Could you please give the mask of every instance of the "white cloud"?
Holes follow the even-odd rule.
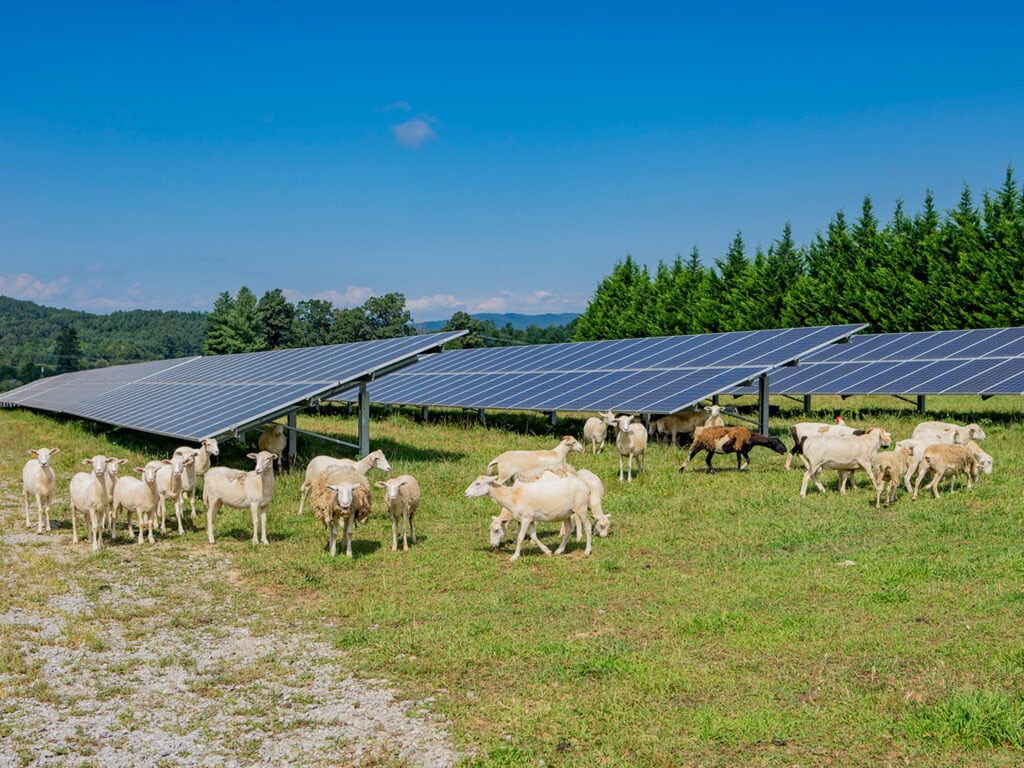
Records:
[[[430,125],[431,122],[436,122],[435,118],[426,115],[422,118],[412,118],[402,123],[392,126],[392,131],[398,143],[411,149],[417,149],[426,143],[437,139],[437,135]]]
[[[288,288],[282,290],[285,297],[292,303],[310,299],[323,300],[330,302],[337,307],[342,308],[358,306],[376,293],[372,287],[348,285],[341,291],[332,289],[312,294]]]
[[[429,311],[437,309],[455,309],[464,306],[464,302],[449,294],[434,294],[432,295],[415,298],[407,300],[406,305],[410,311]]]
[[[39,301],[46,300],[65,294],[69,283],[69,277],[63,277],[55,281],[44,282],[28,274],[20,273],[18,274],[0,274],[0,293],[16,299]]]

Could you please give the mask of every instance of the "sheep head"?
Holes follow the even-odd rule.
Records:
[[[247,457],[256,461],[255,472],[262,474],[268,470],[272,471],[273,467],[273,462],[278,459],[278,455],[267,451],[259,451],[261,452],[247,454]]]
[[[400,487],[407,483],[406,478],[399,478],[397,479],[390,479],[386,481],[376,481],[375,486],[385,490],[385,498],[389,501],[395,500],[398,496]]]
[[[480,475],[468,486],[464,492],[464,497],[469,498],[475,498],[489,495],[490,488],[499,487],[500,485],[497,477],[489,475]]]
[[[48,466],[52,456],[56,455],[61,450],[58,448],[51,449],[43,447],[45,448],[29,450],[28,454],[37,460],[40,466],[44,468]]]
[[[344,510],[350,509],[353,503],[355,489],[359,488],[359,483],[341,482],[335,485],[328,484],[326,487],[335,492],[335,497],[337,506]]]
[[[218,441],[214,438],[207,438],[202,441],[201,445],[206,448],[208,454],[215,456],[219,456],[219,446]]]
[[[490,546],[494,549],[499,548],[507,533],[508,520],[500,516],[492,516],[490,521],[489,536]]]
[[[384,453],[378,449],[369,454],[368,457],[371,457],[371,466],[379,470],[387,473],[391,472],[392,467],[385,457]]]
[[[91,466],[93,472],[97,477],[102,478],[106,472],[107,458],[102,455],[97,455],[89,459],[82,459],[81,464],[85,466]]]

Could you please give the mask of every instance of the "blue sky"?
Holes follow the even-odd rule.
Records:
[[[384,292],[401,291],[417,320],[448,318],[455,310],[512,312],[581,311],[601,278],[627,253],[652,266],[698,246],[706,262],[721,257],[738,229],[750,248],[770,245],[787,221],[804,244],[841,209],[854,216],[868,193],[884,221],[899,197],[915,212],[929,188],[941,208],[953,208],[965,181],[978,193],[999,186],[1008,163],[1020,169],[1024,128],[1024,69],[1019,56],[1024,6],[1017,4],[771,4],[508,4],[55,3],[5,3],[0,31],[0,294],[99,312],[130,308],[207,309],[219,291],[284,289],[291,299],[326,298],[347,307]]]

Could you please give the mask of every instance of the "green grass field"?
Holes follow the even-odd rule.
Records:
[[[271,546],[252,547],[249,512],[227,510],[217,522],[217,549],[231,558],[240,575],[239,589],[256,595],[275,620],[318,634],[349,654],[355,674],[388,680],[412,700],[430,697],[479,766],[1020,765],[1024,759],[1024,520],[1022,513],[1024,445],[1019,398],[929,398],[929,418],[980,422],[996,469],[973,489],[912,502],[903,492],[893,507],[878,510],[862,475],[859,489],[843,498],[836,493],[834,472],[825,481],[831,492],[798,497],[802,471],[783,469],[784,457],[755,448],[749,471],[736,473],[734,456],[717,456],[718,474],[707,476],[699,459],[680,475],[682,449],[652,445],[645,472],[630,485],[618,483],[615,445],[599,456],[572,454],[571,462],[602,477],[613,528],[588,559],[574,540],[562,557],[545,557],[527,543],[519,563],[509,563],[512,541],[495,553],[487,546],[487,521],[498,509],[490,499],[464,499],[461,492],[503,449],[552,447],[562,433],[580,435],[583,421],[567,418],[552,430],[541,416],[493,414],[486,428],[465,413],[437,413],[424,425],[413,411],[373,411],[372,440],[398,472],[416,475],[425,492],[416,523],[420,541],[407,553],[390,551],[390,524],[378,490],[372,519],[355,531],[353,560],[326,554],[327,532],[309,515],[297,516],[301,469],[280,478],[268,523]],[[96,452],[142,460],[169,454],[175,443],[17,411],[0,411],[0,458],[8,491],[18,488],[27,448],[59,445],[60,491],[54,521],[67,521],[67,480],[80,459]],[[840,409],[850,424],[884,426],[898,439],[909,436],[918,418],[908,405],[887,398],[815,399],[813,419],[828,420]],[[118,543],[167,569],[166,547],[206,549],[202,518],[183,538],[147,547]],[[300,428],[355,440],[355,420],[338,413],[300,417]],[[781,400],[771,428],[788,442],[787,424],[805,418],[794,404]],[[219,463],[248,468],[247,448],[226,443]],[[328,444],[303,437],[299,450],[306,456],[333,451]],[[549,544],[556,539],[557,525],[540,531]],[[81,559],[95,558],[80,543]]]

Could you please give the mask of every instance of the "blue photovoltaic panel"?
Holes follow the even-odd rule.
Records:
[[[372,383],[368,391],[373,402],[409,405],[547,411],[619,410],[649,413],[672,413],[829,345],[862,329],[861,325],[756,331],[498,348],[455,350],[432,356]],[[355,389],[334,396],[342,401],[355,399]]]
[[[863,334],[853,336],[848,343],[833,346],[806,356],[797,366],[781,371],[771,377],[770,388],[772,393],[795,395],[859,395],[874,394],[907,395],[968,394],[978,395],[1024,394],[1024,327],[907,333]],[[744,387],[733,389],[733,394],[753,394],[753,388]]]
[[[435,349],[466,332],[460,331],[338,345],[185,359],[99,369],[45,379],[0,396],[2,403],[59,412],[118,426],[195,441],[254,426],[299,405],[413,361],[418,355]]]

